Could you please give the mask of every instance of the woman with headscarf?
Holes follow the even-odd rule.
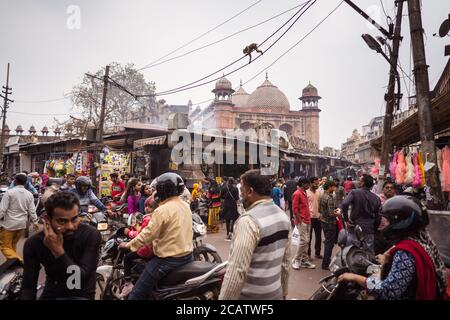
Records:
[[[355,282],[366,289],[379,300],[436,300],[449,298],[446,293],[448,282],[446,270],[437,248],[425,228],[428,223],[428,217],[419,201],[409,196],[395,196],[386,201],[382,209],[382,214],[386,226],[383,230],[384,235],[395,243],[385,254],[377,256],[378,262],[383,265],[383,271],[380,280],[375,276],[366,277],[351,273],[345,273],[339,277],[337,281],[346,281]]]

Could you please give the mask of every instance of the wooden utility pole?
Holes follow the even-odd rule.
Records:
[[[395,86],[396,78],[398,75],[397,68],[400,43],[402,39],[401,34],[401,27],[403,12],[403,1],[399,1],[397,4],[397,10],[393,41],[392,51],[390,56],[391,66],[387,94],[385,95],[386,107],[384,119],[380,163],[380,182],[381,186],[385,179],[386,175],[389,170],[389,153],[392,152],[392,139],[391,132],[394,107],[398,97],[395,94]],[[381,191],[380,187],[379,191]]]
[[[420,0],[408,0],[408,7],[411,38],[413,53],[415,82],[416,88],[416,101],[418,109],[419,131],[420,132],[421,146],[424,156],[424,161],[433,164],[426,166],[426,184],[430,189],[430,193],[432,200],[429,206],[434,209],[443,209],[444,200],[441,188],[437,163],[437,159],[434,138],[431,107],[431,99],[429,89],[429,83],[428,66],[426,62],[426,58],[423,35],[424,31],[422,24]]]
[[[106,105],[107,97],[107,92],[109,80],[108,81],[109,75],[109,65],[107,65],[105,69],[105,74],[103,79],[104,83],[102,101],[100,117],[99,122],[99,126],[96,139],[97,143],[101,143],[103,142],[104,122]]]
[[[5,165],[4,158],[4,151],[5,133],[6,119],[6,115],[8,107],[9,102],[13,102],[13,100],[9,100],[8,95],[12,93],[11,92],[12,88],[9,87],[9,73],[10,65],[8,62],[7,67],[7,73],[6,86],[2,86],[3,90],[2,93],[5,95],[0,95],[4,100],[4,102],[2,112],[3,121],[2,122],[2,129],[0,143],[0,157],[2,170],[3,170]]]
[[[107,96],[107,92],[109,81],[109,70],[110,68],[108,64],[105,69],[105,74],[103,80],[104,85],[103,90],[102,102],[100,114],[99,125],[97,129],[96,140],[94,150],[94,163],[98,164],[101,169],[101,163],[100,154],[102,150],[103,146],[103,142],[104,124],[106,108]],[[96,191],[98,196],[100,196],[100,180],[101,172],[99,177],[97,174],[97,169],[94,164],[91,176],[92,176],[92,182]]]

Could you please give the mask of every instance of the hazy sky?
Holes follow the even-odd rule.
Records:
[[[133,63],[140,68],[168,53],[226,20],[257,1],[253,0],[230,0],[224,1],[202,0],[126,0],[86,0],[82,1],[48,0],[0,0],[0,12],[4,13],[0,21],[2,44],[0,52],[0,84],[5,85],[7,61],[11,63],[10,85],[13,89],[12,99],[17,101],[10,106],[7,122],[11,130],[20,123],[27,130],[33,123],[39,131],[45,124],[52,126],[54,113],[63,115],[58,119],[66,119],[72,107],[68,99],[49,102],[29,102],[58,99],[81,81],[85,72],[94,72],[110,62]],[[268,69],[270,81],[286,94],[293,109],[299,109],[301,90],[310,82],[317,87],[322,98],[320,102],[320,146],[340,147],[355,127],[359,129],[373,117],[384,113],[384,95],[388,77],[389,66],[382,57],[369,49],[360,37],[364,32],[378,37],[379,32],[369,27],[365,20],[344,3],[332,16],[294,49]],[[199,79],[223,67],[241,56],[243,47],[252,42],[260,43],[292,15],[293,11],[267,23],[185,57],[143,71],[147,81],[155,81],[157,91],[164,91]],[[255,62],[228,77],[235,87],[241,78],[244,83],[270,64],[307,33],[334,8],[339,4],[341,0],[319,0],[275,46]],[[431,88],[433,88],[447,61],[443,54],[444,46],[450,43],[449,38],[443,39],[433,36],[450,11],[450,2],[446,0],[423,0],[423,22],[426,34],[426,49]],[[249,10],[173,55],[178,55],[219,39],[264,20],[305,1],[302,0],[263,0]],[[170,104],[185,104],[190,98],[194,104],[212,98],[213,83],[195,89],[162,97]],[[406,15],[403,21],[403,40],[401,50],[401,62],[405,71],[409,72],[410,56],[409,21]],[[386,22],[379,0],[353,0],[384,26]],[[243,87],[250,93],[265,80],[263,73]],[[386,11],[394,18],[394,0],[383,0]],[[402,80],[403,95],[408,95]],[[405,78],[408,87],[412,83]],[[245,60],[234,66],[240,66]]]

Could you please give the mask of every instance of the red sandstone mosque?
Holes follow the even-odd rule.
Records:
[[[230,81],[224,77],[217,81],[212,92],[216,95],[214,100],[203,112],[199,107],[193,111],[190,117],[193,124],[201,124],[203,129],[213,128],[220,129],[228,129],[239,128],[244,129],[264,127],[278,129],[285,131],[292,141],[304,141],[315,149],[319,147],[319,116],[320,110],[318,104],[320,97],[316,88],[310,84],[303,89],[300,99],[303,107],[297,111],[291,110],[289,101],[284,93],[277,87],[270,82],[267,73],[265,81],[250,94],[246,92],[242,85],[235,91]]]

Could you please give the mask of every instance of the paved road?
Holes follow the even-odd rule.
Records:
[[[316,265],[316,269],[305,269],[295,270],[291,268],[289,280],[289,290],[288,299],[304,300],[309,298],[312,294],[319,286],[318,282],[322,277],[327,276],[329,272],[321,269],[321,260],[316,259],[312,262]],[[215,246],[224,261],[228,258],[230,246],[231,242],[224,241],[226,233],[223,226],[218,234],[208,234],[205,242],[209,243]],[[291,255],[295,254],[297,246],[291,246]]]
[[[320,267],[321,260],[316,260],[312,262],[317,265],[316,269],[303,269],[297,270],[291,269],[289,281],[289,290],[288,299],[305,300],[318,288],[318,283],[319,279],[329,274],[329,272],[322,270]],[[209,243],[215,246],[224,261],[228,258],[230,245],[232,243],[225,241],[225,227],[224,225],[220,227],[220,232],[215,234],[208,234],[205,242]],[[18,245],[18,251],[21,256],[22,253],[24,239],[22,239]],[[45,281],[45,276],[43,268],[38,281],[41,283]],[[5,261],[4,257],[0,252],[0,264]],[[294,254],[297,247],[292,245],[291,254]]]

